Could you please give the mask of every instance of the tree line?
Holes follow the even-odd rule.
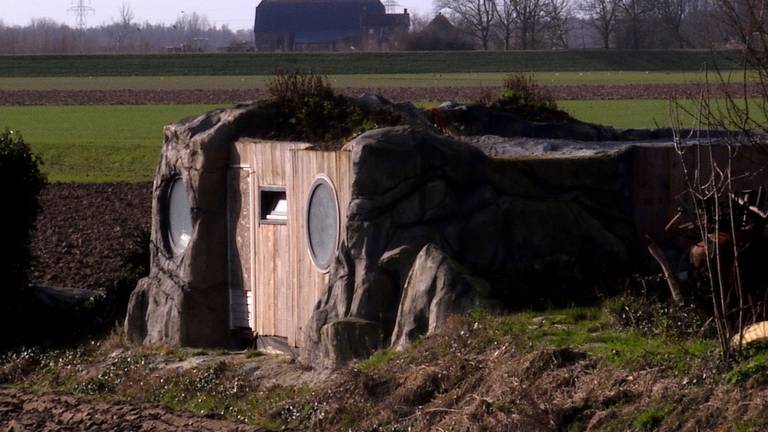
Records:
[[[428,26],[435,15],[411,15],[411,38],[402,45],[406,49],[487,49],[510,50],[588,48],[650,49],[719,48],[743,47],[750,36],[741,34],[728,24],[730,17],[750,9],[746,3],[754,0],[433,0],[434,10],[447,18],[454,27],[451,33],[443,27]],[[81,53],[142,53],[165,52],[252,51],[252,33],[250,29],[234,31],[225,26],[218,27],[210,24],[206,17],[197,13],[183,14],[171,25],[137,22],[129,4],[125,3],[119,9],[118,19],[111,23],[79,30],[47,18],[33,19],[27,26],[7,26],[0,19],[0,54]],[[422,34],[426,28],[431,34]]]
[[[434,0],[434,9],[446,15],[472,42],[477,49],[505,49],[597,48],[652,49],[717,48],[743,46],[744,38],[723,22],[727,7],[739,9],[738,3],[754,0]]]
[[[133,11],[129,4],[125,3],[119,9],[118,19],[111,23],[80,30],[47,18],[35,18],[26,26],[6,26],[0,19],[0,54],[37,54],[116,53],[196,52],[209,51],[242,51],[248,49],[252,36],[251,31],[233,31],[225,25],[220,27],[211,24],[205,15],[195,13],[183,14],[173,23],[169,25],[137,22]]]

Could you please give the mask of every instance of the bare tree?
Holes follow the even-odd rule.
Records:
[[[683,21],[687,14],[691,0],[656,0],[655,10],[662,24],[668,32],[671,37],[675,40],[678,48],[685,48],[688,44],[682,32]]]
[[[516,9],[513,5],[514,0],[499,0],[496,4],[498,33],[504,45],[504,50],[511,50],[513,39],[518,20]]]
[[[174,29],[178,30],[183,40],[184,51],[204,51],[208,39],[201,35],[208,31],[211,27],[207,17],[194,12],[190,14],[182,14],[173,26]]]
[[[537,45],[538,37],[542,21],[546,11],[546,5],[544,0],[511,0],[518,19],[518,28],[520,43],[520,48],[524,50],[529,49],[535,49]]]
[[[542,34],[547,34],[552,47],[562,48],[567,47],[567,27],[570,4],[570,0],[498,0],[496,6],[498,17],[496,27],[499,39],[503,41],[505,50],[511,49],[515,40],[520,49],[534,49],[539,47],[542,40]]]
[[[729,359],[735,350],[741,351],[748,324],[768,319],[766,284],[764,275],[765,241],[763,233],[768,222],[768,212],[765,208],[764,187],[754,191],[739,191],[744,186],[754,187],[754,176],[768,168],[763,160],[768,152],[768,126],[765,121],[768,110],[768,27],[765,0],[713,0],[722,19],[742,45],[744,70],[741,80],[744,84],[735,92],[729,77],[716,70],[714,83],[708,80],[712,75],[708,72],[696,108],[690,109],[679,103],[673,106],[672,115],[678,135],[674,141],[680,157],[682,174],[693,213],[703,264],[702,285],[708,289],[723,357]],[[690,135],[680,136],[682,117],[695,119],[694,145],[681,146],[682,139]],[[747,151],[762,154],[750,164],[735,164],[736,154]],[[716,157],[713,143],[720,144],[720,157]],[[756,82],[749,82],[756,74]]]
[[[722,18],[721,13],[715,6],[712,0],[689,0],[688,10],[684,19],[681,32],[690,47],[705,47],[710,48],[724,42],[728,39],[728,34],[732,32],[727,29]]]
[[[591,25],[597,32],[605,49],[610,48],[610,44],[611,38],[616,28],[617,22],[619,15],[619,0],[585,0],[581,7],[588,17]]]
[[[183,14],[178,18],[173,27],[178,29],[190,37],[198,37],[201,33],[210,29],[211,27],[207,17],[194,12],[190,14]]]
[[[647,35],[644,27],[645,19],[654,9],[654,3],[650,0],[618,0],[618,4],[622,15],[622,19],[626,27],[628,33],[630,46],[634,49],[640,49],[643,44],[643,38]]]
[[[431,21],[431,19],[428,14],[422,14],[415,12],[410,14],[410,25],[409,30],[411,33],[415,33],[424,30]]]
[[[78,52],[95,53],[119,50],[133,53],[165,52],[169,48],[205,50],[213,48],[224,49],[236,38],[235,34],[225,26],[219,27],[210,26],[204,16],[192,17],[189,22],[185,19],[182,28],[160,24],[138,23],[130,12],[110,24],[87,28],[81,32],[61,23],[48,19],[34,19],[26,26],[0,26],[0,54],[23,54],[74,53]],[[248,40],[252,33],[244,30],[237,35],[238,40]],[[183,45],[189,36],[197,38],[197,45],[190,44]]]
[[[548,30],[553,47],[564,49],[568,47],[568,40],[567,40],[570,11],[570,4],[569,0],[547,0],[545,13]]]
[[[439,11],[444,10],[455,16],[471,31],[473,36],[477,38],[484,50],[489,50],[491,32],[495,21],[497,17],[495,0],[435,0],[435,8]]]
[[[131,35],[135,29],[133,21],[135,17],[133,10],[129,3],[123,2],[118,10],[119,18],[112,30],[114,43],[116,50],[120,52],[126,50],[126,46]]]
[[[119,11],[119,23],[124,26],[131,26],[135,17],[135,15],[131,6],[129,2],[125,2],[120,5]]]

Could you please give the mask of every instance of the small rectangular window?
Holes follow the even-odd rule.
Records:
[[[286,192],[284,187],[262,187],[260,190],[260,196],[259,200],[260,206],[260,219],[261,223],[272,224],[286,224],[288,217],[288,209]]]

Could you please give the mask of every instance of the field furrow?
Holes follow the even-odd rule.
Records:
[[[193,104],[228,104],[261,99],[268,95],[265,89],[197,89],[175,90],[140,89],[105,90],[0,90],[0,106],[65,105],[122,105]],[[687,99],[696,98],[701,90],[701,84],[689,83],[687,84],[630,84],[608,85],[557,85],[545,86],[557,100],[583,100],[666,99],[672,97]],[[367,93],[381,94],[394,101],[473,101],[495,97],[499,91],[499,86],[476,86],[474,87],[386,87],[340,88],[338,92],[351,96],[355,96]],[[727,93],[743,97],[745,89],[748,96],[758,95],[758,84],[751,83],[746,86],[739,84],[732,84],[726,87],[719,87],[711,93],[712,97],[722,97]]]

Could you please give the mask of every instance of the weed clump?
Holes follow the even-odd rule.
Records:
[[[606,312],[613,322],[622,328],[635,330],[646,336],[658,336],[670,338],[712,337],[714,330],[706,316],[700,309],[693,305],[687,304],[680,305],[664,301],[655,297],[630,294],[624,294],[609,300],[604,305]]]
[[[356,135],[375,128],[400,124],[399,116],[381,112],[366,112],[353,100],[342,95],[336,94],[326,78],[312,73],[278,71],[275,76],[268,81],[267,86],[270,97],[264,104],[273,114],[268,124],[264,125],[266,138],[300,140],[323,144],[336,144],[347,140]]]
[[[643,432],[655,430],[659,428],[670,410],[670,408],[666,406],[656,406],[652,407],[649,407],[638,415],[633,423],[634,427],[638,430]]]
[[[283,412],[287,401],[305,396],[309,391],[305,387],[261,386],[249,379],[247,375],[233,363],[223,360],[206,366],[194,368],[161,378],[159,384],[149,392],[149,400],[160,403],[172,409],[189,411],[200,415],[221,417],[244,422],[271,430],[279,430],[283,428],[281,421],[285,416]]]
[[[537,83],[532,74],[516,73],[510,75],[504,80],[500,96],[490,104],[491,108],[516,113],[528,121],[559,122],[573,120],[571,116],[559,109],[552,93]]]
[[[724,382],[729,385],[737,385],[751,381],[756,385],[765,385],[768,381],[768,347],[764,344],[757,344],[743,352],[741,360],[734,365],[724,376]]]
[[[396,357],[397,353],[390,349],[384,349],[376,352],[367,359],[361,362],[357,365],[357,369],[361,371],[367,372],[378,368],[383,366],[387,364]]]

